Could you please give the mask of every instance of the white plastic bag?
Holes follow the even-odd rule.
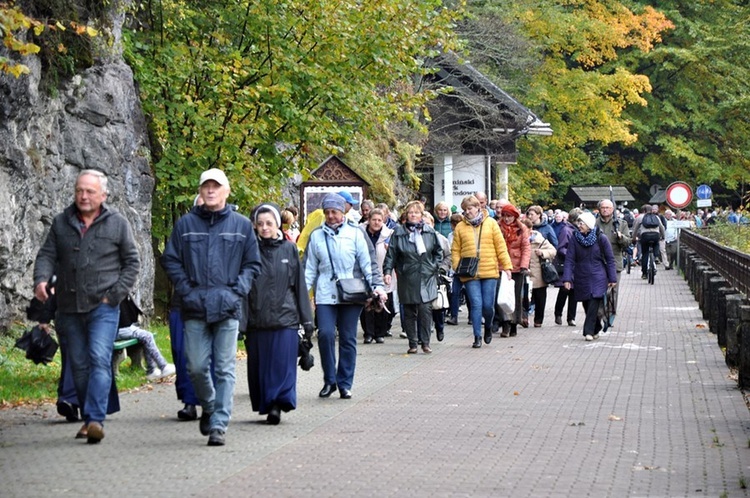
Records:
[[[516,300],[515,295],[515,282],[507,276],[506,272],[501,271],[501,277],[499,283],[500,285],[496,303],[503,312],[508,316],[512,315],[515,309],[515,304]]]

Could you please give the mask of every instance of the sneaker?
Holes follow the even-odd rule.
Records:
[[[219,429],[211,429],[210,432],[208,442],[208,446],[221,446],[225,445],[225,432]]]
[[[162,378],[162,372],[159,368],[155,368],[148,373],[147,373],[146,377],[148,381],[155,381],[161,378]]]
[[[407,334],[405,332],[401,332],[399,335],[400,338],[404,339],[408,338]]]
[[[599,334],[594,334],[593,337],[594,341],[595,340],[599,339]]]
[[[576,326],[576,324],[575,320],[568,320],[567,322],[568,326],[574,326],[572,327]]]
[[[174,364],[169,364],[169,363],[161,370],[161,374],[162,378],[167,376],[174,375],[176,372],[176,368]]]
[[[591,335],[585,335],[585,341],[593,341],[594,339],[595,338]]]

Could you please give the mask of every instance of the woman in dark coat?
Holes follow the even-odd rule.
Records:
[[[566,317],[568,326],[575,326],[577,301],[576,303],[573,289],[566,289],[561,278],[554,285],[558,288],[558,292],[554,308],[555,323],[559,325],[563,324],[562,315],[567,301],[567,312]],[[567,220],[564,220],[558,234],[558,243],[556,260],[564,265],[569,245],[574,242],[574,232],[577,231],[577,223],[578,217],[583,211],[579,208],[574,208],[569,212]]]
[[[297,361],[299,344],[298,330],[300,325],[304,328],[306,338],[310,339],[313,333],[312,314],[303,268],[299,259],[296,245],[286,240],[281,230],[281,218],[279,208],[274,204],[268,203],[260,206],[253,212],[253,220],[258,237],[262,269],[248,297],[249,308],[247,337],[245,343],[248,355],[248,383],[253,410],[267,416],[267,422],[272,425],[280,423],[281,411],[287,412],[296,408]]]
[[[411,201],[405,206],[406,222],[394,229],[383,266],[384,281],[386,286],[390,285],[394,269],[398,276],[398,284],[397,288],[399,300],[404,306],[404,326],[409,342],[408,354],[417,354],[417,344],[421,341],[423,353],[431,353],[430,338],[432,323],[432,312],[431,303],[437,296],[437,279],[438,267],[443,258],[443,252],[433,228],[423,222],[424,206],[418,201]]]
[[[608,287],[614,287],[617,283],[617,278],[613,252],[608,239],[596,226],[596,221],[592,213],[584,212],[578,218],[578,231],[574,232],[574,237],[569,246],[565,261],[563,277],[563,284],[566,289],[571,289],[573,280],[575,282],[574,293],[576,300],[581,302],[586,312],[586,317],[583,328],[583,334],[586,341],[597,340],[603,325],[598,318],[599,307],[601,306]]]

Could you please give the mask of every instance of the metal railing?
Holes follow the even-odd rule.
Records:
[[[746,296],[750,296],[750,255],[717,243],[710,239],[700,235],[691,230],[682,229],[680,233],[680,243],[693,250],[724,278],[734,288]]]

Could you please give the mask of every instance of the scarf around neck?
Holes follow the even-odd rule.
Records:
[[[591,247],[597,242],[598,238],[598,228],[596,227],[590,231],[585,237],[579,230],[574,231],[574,235],[576,239],[582,246],[587,247]]]
[[[478,226],[482,223],[484,218],[483,213],[481,210],[478,215],[475,218],[471,219],[466,216],[464,216],[464,220],[469,224],[474,227]]]
[[[424,226],[423,222],[414,223],[410,223],[406,222],[405,227],[409,233],[409,242],[416,244],[417,253],[420,255],[425,253],[426,251],[422,235],[422,231]]]
[[[509,224],[504,221],[504,219],[501,219],[500,226],[505,242],[509,245],[515,241],[519,238],[519,230],[518,219],[516,218],[513,222]]]

